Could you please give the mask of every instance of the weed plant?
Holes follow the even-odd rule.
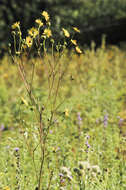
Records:
[[[0,115],[0,189],[43,190],[64,190],[69,189],[74,190],[100,190],[104,189],[117,190],[124,190],[126,187],[126,165],[125,161],[126,157],[125,148],[125,94],[125,69],[126,53],[113,46],[106,48],[104,37],[101,46],[95,51],[95,44],[92,42],[90,50],[86,50],[82,53],[74,37],[66,29],[62,28],[63,37],[60,42],[56,44],[51,29],[51,22],[48,13],[44,11],[41,18],[35,21],[35,27],[28,30],[28,36],[23,40],[19,21],[12,25],[12,33],[14,40],[14,48],[12,47],[11,58],[6,56],[1,62],[0,67],[0,87],[1,91],[0,96],[0,104],[1,108]],[[75,50],[68,51],[66,46],[73,46]],[[75,36],[81,32],[74,26]],[[35,53],[33,57],[33,48]]]

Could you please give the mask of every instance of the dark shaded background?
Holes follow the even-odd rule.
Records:
[[[22,30],[25,36],[27,32],[27,29],[34,25],[34,20],[40,17],[41,11],[46,10],[50,14],[53,25],[52,29],[55,36],[57,40],[60,34],[61,28],[64,27],[70,31],[71,26],[77,26],[81,32],[78,37],[82,46],[85,44],[89,45],[92,40],[96,42],[98,46],[101,42],[101,38],[103,34],[106,34],[106,39],[107,43],[112,44],[118,44],[123,41],[124,43],[126,39],[126,0],[0,0],[0,50],[1,54],[7,51],[8,44],[11,39],[11,26],[14,22],[19,21],[21,22]]]

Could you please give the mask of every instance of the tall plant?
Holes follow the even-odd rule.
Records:
[[[67,65],[65,67],[61,61],[63,56],[66,51],[68,45],[73,45],[77,53],[81,54],[82,52],[78,46],[76,41],[65,28],[62,28],[62,33],[63,39],[59,42],[55,42],[52,32],[51,27],[51,23],[49,14],[45,10],[41,14],[41,18],[35,19],[35,26],[28,30],[28,35],[23,39],[21,30],[20,26],[20,22],[17,22],[12,25],[12,33],[13,37],[14,45],[11,49],[12,50],[11,54],[14,64],[16,64],[21,78],[24,84],[25,88],[27,92],[28,101],[22,96],[22,102],[28,107],[32,109],[36,118],[37,128],[38,132],[37,133],[38,138],[35,146],[33,149],[31,154],[36,174],[37,184],[37,188],[35,189],[42,190],[42,177],[44,173],[44,165],[46,156],[45,155],[47,142],[49,131],[51,127],[54,123],[54,117],[57,110],[61,103],[57,103],[57,99],[60,88],[63,78],[65,74]],[[47,75],[46,77],[48,86],[47,90],[48,94],[45,102],[39,102],[34,92],[34,79],[35,75],[36,63],[31,63],[30,78],[26,70],[27,63],[25,61],[29,59],[24,59],[24,56],[30,59],[31,52],[36,50],[35,55],[39,57],[42,62],[45,71]],[[36,170],[35,155],[35,151],[40,151],[40,166],[38,171]],[[48,123],[45,124],[43,115],[45,110],[48,110],[49,116]],[[48,187],[49,190],[53,172],[51,172],[51,176],[49,180]],[[73,31],[79,33],[79,29],[73,26]],[[26,138],[26,143],[29,147],[28,143]],[[47,55],[51,54],[51,56]]]

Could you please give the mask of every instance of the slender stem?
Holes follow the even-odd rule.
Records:
[[[31,75],[30,88],[32,92],[33,81],[35,70],[35,64],[33,62],[32,67],[32,71]]]
[[[53,171],[51,171],[49,182],[47,189],[48,190],[50,189],[52,179],[53,175]]]
[[[15,34],[13,35],[14,41],[14,50],[16,54],[16,41]]]
[[[44,143],[41,156],[41,162],[39,176],[38,189],[39,190],[41,190],[42,178],[43,167],[45,158],[45,147],[46,143]]]

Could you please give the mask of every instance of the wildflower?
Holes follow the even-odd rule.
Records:
[[[65,116],[67,116],[68,118],[69,114],[69,110],[67,109],[65,109]]]
[[[88,139],[85,144],[89,150],[90,147],[90,144],[88,143]]]
[[[52,36],[52,34],[51,30],[46,28],[47,29],[45,29],[43,34],[47,37],[48,37],[48,38]]]
[[[30,48],[32,46],[33,40],[30,36],[27,36],[26,39],[26,45]]]
[[[35,38],[39,33],[37,29],[33,27],[29,30],[28,29],[28,33],[31,37]]]
[[[3,76],[4,78],[8,78],[8,74],[6,72]]]
[[[22,47],[24,50],[28,47],[24,44],[23,43]]]
[[[75,47],[77,53],[81,54],[82,52],[78,46]]]
[[[47,21],[49,21],[49,14],[45,11],[43,11],[42,13],[42,17],[43,15],[45,19]]]
[[[65,176],[61,173],[59,173],[60,178],[61,177],[63,177]]]
[[[86,139],[89,139],[91,137],[88,135],[86,135]]]
[[[85,144],[87,148],[86,152],[88,152],[88,149],[91,147],[88,141],[90,138],[91,137],[87,134],[85,137],[86,142],[85,143]]]
[[[80,115],[80,112],[77,113],[78,125],[80,126],[82,123],[82,119]]]
[[[43,22],[39,19],[36,19],[35,22],[40,26],[38,27],[42,27],[43,26]]]
[[[27,106],[28,106],[28,102],[22,97],[21,96],[22,103],[26,105]]]
[[[108,114],[107,114],[104,116],[103,125],[104,123],[104,127],[107,127],[108,121]]]
[[[20,150],[18,149],[20,148],[16,147],[15,146],[14,151],[18,152]]]
[[[80,31],[77,27],[73,27],[73,30],[79,33],[80,33]]]
[[[18,28],[19,30],[20,26],[20,22],[16,22],[12,25],[12,29],[14,29]]]
[[[70,170],[66,167],[62,167],[61,169],[61,173],[64,175],[66,175],[66,176],[69,180],[73,180],[73,178]]]
[[[72,40],[71,38],[72,45],[73,43],[76,47],[77,45],[77,41],[76,40]]]
[[[60,183],[62,187],[59,189],[64,190],[63,186],[65,186],[65,182],[66,180],[62,178],[60,179]]]
[[[67,38],[70,37],[70,35],[68,31],[66,29],[62,28],[63,32],[66,38],[67,36]]]
[[[48,132],[51,134],[54,132],[51,130]]]
[[[120,118],[118,124],[119,126],[123,126],[122,125],[124,121],[124,119],[122,118]]]
[[[3,188],[5,189],[3,190],[9,190],[11,189],[7,186]]]

